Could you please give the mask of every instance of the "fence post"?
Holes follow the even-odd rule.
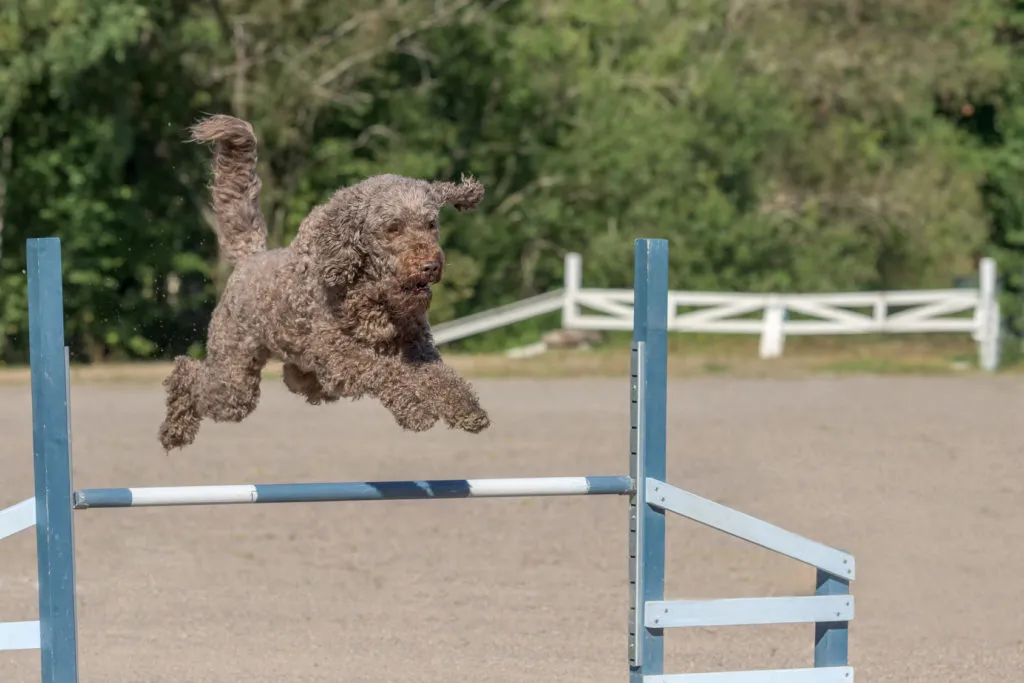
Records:
[[[582,288],[582,258],[580,254],[572,252],[566,254],[564,260],[564,277],[563,292],[562,329],[574,329],[579,313],[579,307],[577,299],[579,293]]]
[[[978,344],[979,364],[985,371],[992,372],[998,370],[1000,359],[1001,323],[1001,315],[997,285],[997,275],[995,259],[989,257],[983,257],[979,264],[979,298],[978,305],[981,310]]]
[[[42,683],[78,683],[77,621],[75,595],[75,575],[70,447],[68,371],[64,332],[61,258],[59,238],[28,239],[27,262],[34,475],[35,479],[37,552]]]
[[[647,477],[666,481],[667,324],[668,318],[668,244],[666,240],[641,239],[635,243],[633,346],[635,375],[632,380],[631,431],[631,473],[636,481],[636,489],[630,501],[631,572],[630,683],[642,683],[644,676],[663,675],[663,629],[645,627],[644,612],[646,602],[663,600],[665,572],[665,512],[645,503],[645,481]]]
[[[761,359],[777,358],[782,356],[783,352],[785,336],[784,329],[785,307],[776,295],[770,295],[764,312],[762,332],[759,347],[759,355]]]

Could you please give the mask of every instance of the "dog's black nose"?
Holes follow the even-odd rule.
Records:
[[[440,263],[436,260],[432,260],[421,263],[421,272],[429,277],[434,278],[438,276],[441,268]]]

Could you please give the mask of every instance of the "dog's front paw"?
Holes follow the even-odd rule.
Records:
[[[448,424],[453,427],[474,434],[478,433],[490,426],[490,420],[488,414],[481,407],[477,406],[475,408],[465,413],[459,414],[448,420]]]
[[[468,386],[463,391],[451,397],[444,403],[443,416],[447,424],[451,427],[471,433],[478,433],[490,426],[490,420],[486,411],[481,407],[477,398]]]

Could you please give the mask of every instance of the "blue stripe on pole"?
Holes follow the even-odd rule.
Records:
[[[75,576],[72,507],[72,482],[70,458],[67,371],[65,359],[62,280],[60,242],[56,238],[28,239],[27,254],[30,364],[33,425],[33,446],[36,502],[42,683],[76,683],[78,679],[77,627],[75,597]]]
[[[607,494],[611,495],[618,494],[623,495],[632,493],[635,487],[632,479],[627,476],[596,476],[594,477],[586,477],[590,495]]]
[[[106,489],[91,489],[74,491],[73,504],[75,509],[102,508],[131,507],[133,500],[131,490],[127,488],[110,488]]]
[[[310,502],[319,501],[399,500],[438,498],[465,498],[471,496],[469,482],[464,480],[457,480],[323,483],[256,485],[256,503]]]
[[[644,373],[639,390],[643,396],[641,421],[644,429],[640,469],[644,476],[664,481],[666,477],[667,323],[668,315],[668,243],[664,240],[642,239],[635,242],[634,277],[634,309],[633,342],[643,342],[643,359]],[[665,572],[665,512],[649,505],[641,505],[639,524],[643,539],[639,567],[642,577],[642,603],[663,600]],[[663,629],[644,627],[639,635],[640,663],[630,667],[631,683],[641,683],[646,676],[663,674]]]

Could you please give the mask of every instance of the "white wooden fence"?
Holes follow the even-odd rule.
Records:
[[[978,345],[979,365],[990,372],[999,368],[1000,317],[994,260],[984,257],[979,264],[979,286],[975,288],[806,294],[770,294],[669,291],[668,331],[676,332],[760,335],[760,358],[781,357],[787,335],[825,335],[935,333],[969,333]],[[443,344],[561,309],[563,329],[614,331],[629,331],[633,324],[633,290],[584,288],[582,282],[582,257],[574,252],[565,257],[564,288],[433,327],[436,343]]]

